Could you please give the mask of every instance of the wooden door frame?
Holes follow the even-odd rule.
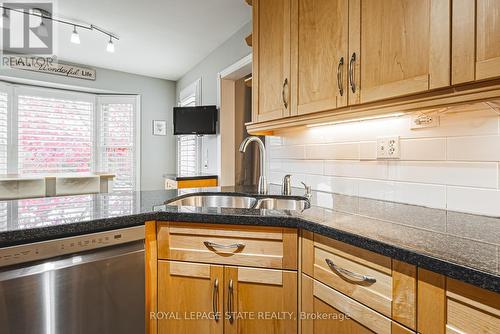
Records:
[[[235,167],[234,154],[224,154],[227,152],[235,152],[236,148],[235,139],[235,133],[234,126],[224,126],[228,123],[234,122],[235,114],[234,101],[235,103],[235,82],[243,78],[252,73],[252,63],[253,57],[251,53],[222,70],[217,74],[217,105],[219,108],[219,133],[217,136],[217,152],[218,156],[217,163],[217,172],[219,176],[219,186],[232,186],[235,182]],[[229,94],[223,98],[223,92],[229,92]]]

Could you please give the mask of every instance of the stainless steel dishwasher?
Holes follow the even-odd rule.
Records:
[[[144,226],[130,228],[42,242],[0,249],[0,333],[5,334],[105,334],[144,333],[145,329]]]

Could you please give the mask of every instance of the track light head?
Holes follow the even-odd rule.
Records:
[[[107,49],[106,47],[107,52],[112,53],[116,52],[115,51],[115,46],[112,39],[112,36],[110,36],[110,39],[107,45]]]
[[[71,36],[71,42],[75,44],[80,44],[80,38],[79,34],[76,29],[76,27],[75,25]]]

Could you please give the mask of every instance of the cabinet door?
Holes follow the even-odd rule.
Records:
[[[297,333],[297,272],[255,268],[233,267],[225,267],[225,324],[224,333],[229,334],[290,334]]]
[[[258,0],[253,2],[253,77],[252,81],[253,97],[253,122],[261,122],[285,117],[289,115],[290,101],[290,7],[290,0]]]
[[[500,2],[496,0],[453,0],[452,35],[452,83],[457,84],[493,78],[500,77],[500,21],[498,17],[500,10]]]
[[[292,51],[292,106],[293,110],[300,114],[324,111],[347,105],[347,99],[348,91],[347,86],[348,38],[348,0],[292,0]]]
[[[427,334],[474,334],[478,333],[489,334],[500,333],[500,294],[467,284],[424,269],[418,269],[418,333]]]
[[[223,333],[223,313],[222,309],[223,301],[223,267],[214,265],[169,261],[158,261],[158,333],[162,334],[179,333],[186,333],[215,334]],[[215,314],[219,314],[219,318],[215,320]]]
[[[436,88],[448,86],[450,81],[450,0],[352,0],[350,11],[350,54],[351,82],[354,93],[359,92],[359,99],[353,99],[350,103],[362,103],[422,92]]]
[[[302,318],[301,325],[302,333],[315,334],[327,334],[331,333],[342,334],[410,334],[414,332],[394,322],[390,319],[376,312],[360,303],[353,300],[341,293],[303,274],[302,279]]]
[[[500,14],[500,1],[496,0],[477,0],[477,37],[476,66],[476,80],[486,79],[500,76],[500,22],[499,18]]]

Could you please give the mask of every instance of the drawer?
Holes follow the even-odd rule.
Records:
[[[207,179],[187,180],[181,180],[177,181],[177,186],[179,189],[184,188],[195,188],[212,187],[216,187],[218,183],[217,179],[213,178],[211,179]]]
[[[446,333],[453,334],[496,333],[500,333],[500,294],[485,290],[479,288],[453,279],[447,278],[446,283]]]
[[[399,261],[394,261],[388,257],[335,240],[315,234],[310,242],[303,242],[304,247],[310,247],[303,251],[304,272],[321,282],[380,313],[397,321],[412,329],[416,329],[416,267]]]
[[[284,228],[211,224],[165,222],[158,224],[158,257],[161,259],[219,264],[286,269],[297,270],[297,248],[298,238],[296,229]]]
[[[302,275],[302,312],[304,313],[301,324],[303,333],[313,333],[317,332],[326,333],[367,333],[390,334],[410,334],[415,332],[403,326],[357,301],[338,291],[320,282],[305,275]],[[308,318],[307,314],[317,314],[322,316],[320,317]]]

